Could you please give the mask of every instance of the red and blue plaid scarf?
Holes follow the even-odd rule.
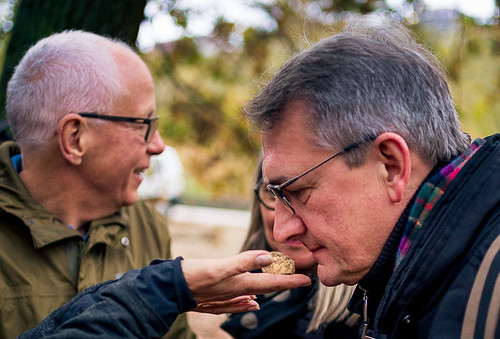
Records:
[[[401,262],[405,257],[412,243],[419,233],[427,217],[436,203],[443,194],[451,182],[457,175],[467,162],[484,143],[485,139],[476,139],[468,150],[456,158],[450,163],[443,168],[424,184],[418,193],[408,219],[396,256],[395,266],[394,270],[396,270]]]

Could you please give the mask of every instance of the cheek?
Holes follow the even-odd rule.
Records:
[[[349,282],[354,282],[366,274],[380,254],[390,232],[380,222],[375,214],[380,214],[377,208],[360,208],[352,205],[343,205],[339,202],[339,206],[333,207],[328,210],[318,209],[314,220],[308,220],[309,225],[313,225],[311,232],[318,242],[325,246],[327,251],[320,262],[323,279],[327,279],[328,283]]]
[[[372,185],[373,181],[367,182],[355,176],[353,180],[347,180],[347,185],[340,180],[327,185],[324,190],[311,198],[308,204],[308,225],[316,225],[312,231],[321,239],[337,238],[346,241],[359,241],[366,238],[366,235],[371,233],[373,223],[377,221],[383,209],[381,193],[377,189],[378,185]],[[335,190],[330,188],[335,186]]]
[[[118,154],[116,154],[109,160],[111,160],[108,164],[109,166],[107,170],[108,174],[110,175],[114,175],[119,176],[121,177],[114,178],[115,181],[118,180],[122,179],[122,181],[125,177],[125,172],[129,172],[133,165],[132,159],[128,157],[118,156]]]
[[[359,232],[360,221],[355,215],[350,204],[345,204],[345,202],[337,196],[325,196],[323,200],[318,199],[315,201],[311,201],[310,208],[310,212],[303,219],[306,224],[308,231],[319,245],[325,246],[332,260],[337,263],[342,262],[348,262],[350,257],[352,257],[352,253],[358,250],[358,245],[364,244],[366,240],[366,234],[363,232]]]
[[[302,219],[308,230],[316,239],[322,243],[333,237],[337,236],[342,229],[343,219],[331,198],[325,197],[325,199],[311,199],[308,203],[308,208]]]
[[[264,224],[264,227],[272,233],[274,225],[274,215],[275,217],[274,211],[269,210],[263,207],[261,207],[261,213]]]
[[[139,184],[140,179],[135,172],[140,161],[139,157],[134,156],[133,150],[129,149],[130,152],[128,156],[118,152],[110,156],[104,169],[102,169],[103,175],[107,182],[113,186],[118,190],[123,189],[131,189],[135,190]]]
[[[277,249],[277,243],[274,238],[273,234],[274,222],[274,211],[271,211],[267,209],[261,205],[260,207],[260,211],[263,221],[266,238],[269,244],[273,249]]]

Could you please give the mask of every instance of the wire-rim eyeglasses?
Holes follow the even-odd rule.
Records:
[[[290,200],[286,196],[283,191],[283,189],[292,184],[302,177],[309,173],[338,156],[348,152],[353,149],[367,142],[375,140],[377,136],[368,136],[359,141],[353,143],[347,146],[341,151],[337,153],[316,165],[297,176],[290,179],[279,185],[274,185],[270,184],[266,186],[267,190],[271,192],[275,198],[281,202],[291,213],[295,215],[295,211],[291,204]]]

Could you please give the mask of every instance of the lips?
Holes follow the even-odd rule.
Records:
[[[148,163],[143,163],[141,167],[137,167],[134,171],[134,174],[139,175],[142,177],[143,176],[145,171],[147,171],[150,165],[149,161]]]
[[[310,249],[309,250],[313,253],[321,249],[322,248],[324,247],[320,246],[318,247],[317,247]]]
[[[134,176],[138,182],[139,185],[143,180],[144,176],[144,172],[148,169],[146,168],[137,168],[139,169],[135,169],[133,173],[134,175]]]
[[[305,247],[305,245],[299,240],[288,240],[286,244],[291,247]]]
[[[313,256],[315,260],[319,263],[319,257],[321,253],[322,250],[326,248],[322,246],[318,246],[320,247],[315,247],[311,249],[309,249]]]
[[[134,170],[134,174],[139,175],[141,175],[142,176],[146,169],[147,168],[142,168],[144,169],[138,169]]]
[[[316,244],[306,244],[306,243],[302,241],[303,245],[311,252],[314,252],[324,247],[320,244],[316,242]]]

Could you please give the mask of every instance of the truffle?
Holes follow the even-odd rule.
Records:
[[[291,258],[286,255],[276,251],[271,252],[273,261],[270,265],[263,267],[262,270],[264,273],[281,274],[295,274],[295,263]]]

